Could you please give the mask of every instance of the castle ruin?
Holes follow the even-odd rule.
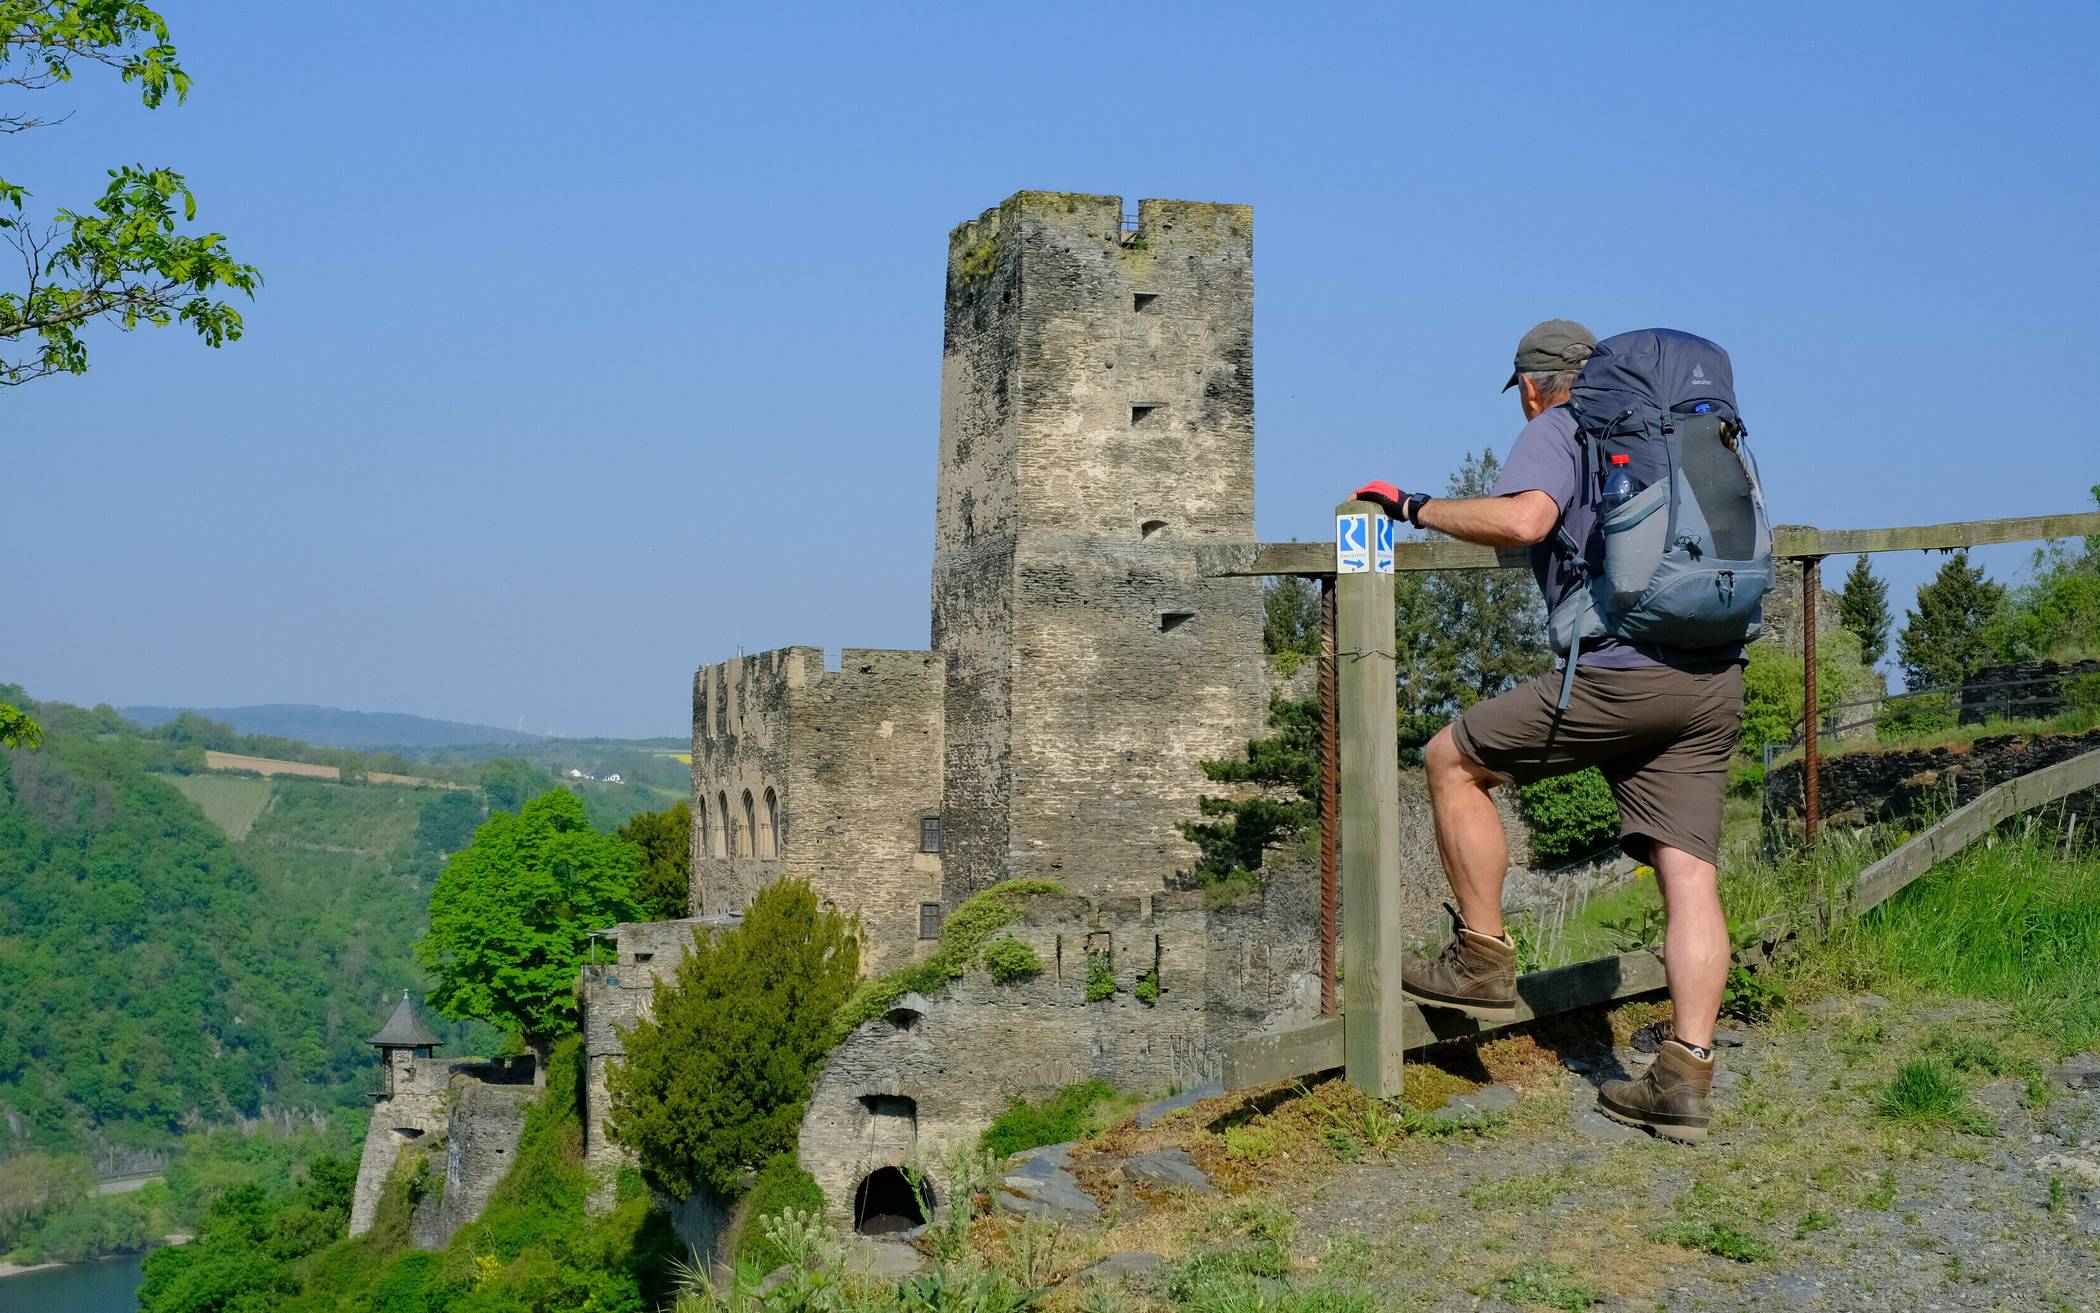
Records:
[[[623,1036],[699,935],[728,926],[766,883],[804,878],[826,904],[860,919],[866,969],[881,972],[929,952],[947,911],[1005,879],[1054,879],[1068,896],[1037,900],[1012,930],[1046,965],[1037,979],[1000,985],[976,967],[937,998],[908,996],[849,1035],[826,1061],[801,1130],[799,1152],[840,1223],[858,1224],[869,1207],[898,1211],[903,1171],[970,1141],[1010,1100],[1096,1077],[1130,1090],[1194,1085],[1215,1077],[1232,1040],[1314,1016],[1319,1006],[1316,892],[1310,865],[1279,863],[1256,900],[1214,909],[1186,877],[1196,853],[1177,828],[1199,814],[1203,760],[1235,755],[1266,730],[1268,690],[1258,581],[1205,575],[1205,558],[1253,549],[1252,216],[1249,207],[1145,200],[1130,223],[1118,197],[1022,191],[949,235],[929,651],[846,650],[830,667],[817,647],[788,647],[701,667],[692,684],[692,919],[618,927],[612,961],[583,970],[587,1160],[609,1180],[623,1153],[606,1138],[607,1069],[623,1056]],[[443,1063],[387,1052],[408,1076],[376,1114],[358,1189],[363,1224],[400,1149],[439,1124]],[[677,1201],[681,1232],[705,1249],[723,1220],[706,1201]],[[1107,998],[1088,987],[1102,971],[1116,984]]]
[[[949,234],[930,652],[846,651],[836,670],[824,670],[815,648],[790,648],[705,667],[695,677],[693,731],[693,905],[702,913],[736,909],[772,878],[805,877],[830,904],[861,916],[873,970],[910,960],[961,900],[1007,878],[1057,879],[1075,894],[1112,898],[1151,894],[1194,858],[1176,826],[1197,815],[1202,760],[1235,754],[1266,725],[1258,581],[1203,577],[1200,551],[1253,544],[1252,209],[1241,206],[1143,200],[1131,227],[1118,197],[1023,191]]]

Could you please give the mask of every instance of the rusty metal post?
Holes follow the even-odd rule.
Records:
[[[1337,889],[1339,738],[1336,693],[1336,609],[1334,576],[1328,574],[1320,579],[1321,609],[1321,634],[1318,675],[1318,692],[1321,729],[1320,787],[1318,804],[1319,826],[1321,1016],[1336,1016],[1337,949]]]
[[[1812,854],[1819,826],[1819,771],[1820,767],[1817,671],[1816,616],[1817,597],[1820,590],[1820,557],[1809,557],[1802,560],[1803,597],[1802,606],[1804,682],[1804,844]]]

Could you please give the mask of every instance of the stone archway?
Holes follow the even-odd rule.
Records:
[[[884,1165],[867,1174],[857,1185],[854,1192],[853,1223],[856,1232],[866,1235],[888,1235],[909,1231],[925,1224],[934,1212],[935,1202],[930,1183],[922,1179],[916,1186],[901,1168]]]

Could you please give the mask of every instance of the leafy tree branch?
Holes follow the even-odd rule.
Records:
[[[252,295],[262,280],[256,269],[231,257],[222,234],[179,231],[196,218],[197,199],[180,172],[137,163],[112,169],[103,195],[87,210],[60,209],[48,224],[28,215],[29,189],[15,180],[0,177],[0,231],[17,251],[23,266],[23,290],[0,293],[0,385],[15,385],[59,373],[82,373],[88,367],[85,327],[97,320],[128,331],[146,325],[188,324],[213,348],[242,336],[242,316],[220,293]],[[147,5],[123,0],[0,0],[0,88],[34,93],[71,80],[76,64],[101,65],[137,87],[146,108],[158,108],[171,93],[180,104],[191,86],[161,17]],[[0,115],[0,135],[18,133],[62,121],[13,110]]]

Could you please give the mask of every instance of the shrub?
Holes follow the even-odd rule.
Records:
[[[1011,984],[1039,975],[1043,969],[1041,960],[1033,948],[1010,934],[992,942],[984,951],[984,962],[993,979],[999,984]]]
[[[1089,953],[1086,999],[1089,1003],[1108,999],[1117,992],[1110,956],[1105,953]]]
[[[657,982],[653,1018],[641,1020],[626,1036],[626,1059],[610,1071],[612,1138],[635,1151],[648,1183],[678,1198],[705,1191],[730,1199],[740,1192],[743,1174],[792,1146],[819,1066],[832,1044],[834,1018],[858,979],[858,942],[845,918],[819,908],[815,894],[805,882],[782,880],[762,889],[738,926],[712,937],[701,936],[672,979]]]
[[[1018,1097],[980,1136],[983,1149],[1003,1157],[1032,1148],[1077,1140],[1100,1129],[1097,1123],[1098,1105],[1114,1097],[1114,1089],[1101,1080],[1092,1080],[1062,1089],[1038,1102]]]
[[[1135,998],[1147,1007],[1156,1006],[1160,993],[1158,972],[1156,968],[1142,975],[1136,983],[1133,992]]]
[[[768,1274],[790,1260],[766,1222],[792,1210],[822,1216],[825,1200],[821,1189],[812,1175],[802,1167],[792,1151],[775,1154],[759,1172],[743,1202],[742,1215],[738,1220],[739,1234],[734,1250],[736,1267]]]
[[[1575,773],[1542,780],[1521,787],[1517,792],[1520,813],[1531,829],[1534,855],[1543,862],[1559,864],[1594,855],[1614,841],[1618,836],[1619,814],[1603,775],[1593,767]]]

